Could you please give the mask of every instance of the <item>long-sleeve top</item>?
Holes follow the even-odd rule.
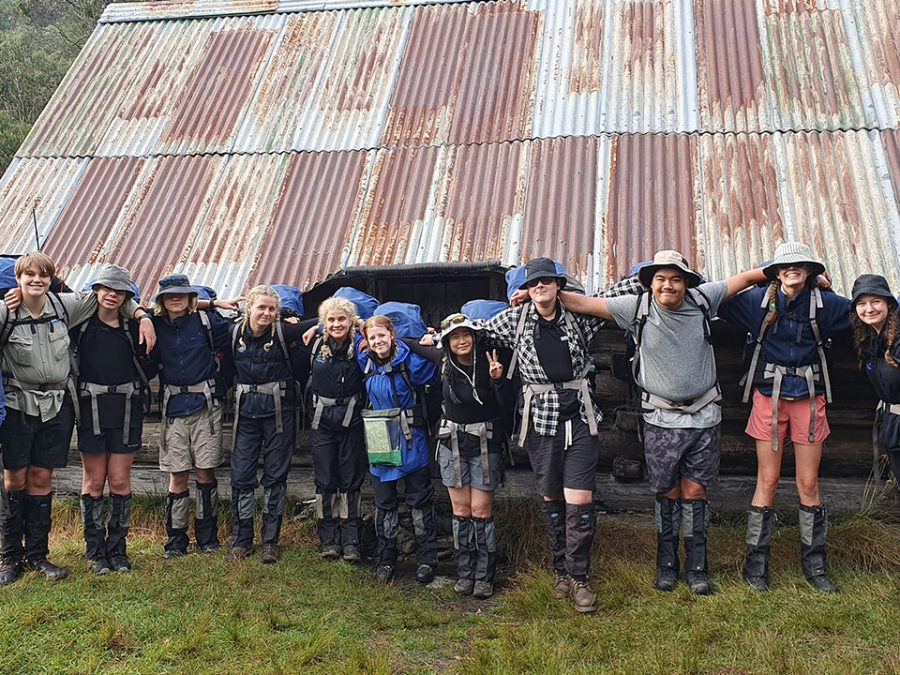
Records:
[[[883,335],[872,335],[863,346],[862,353],[863,368],[866,375],[880,401],[890,404],[900,404],[900,369],[891,365],[885,358],[886,344]],[[881,417],[878,433],[878,443],[881,449],[887,452],[900,452],[900,415],[892,414],[889,410],[885,410]],[[891,346],[891,355],[900,364],[900,339]]]
[[[350,424],[351,426],[360,422],[360,414],[365,402],[366,391],[363,373],[356,356],[357,346],[362,338],[358,333],[353,340],[339,347],[334,342],[332,338],[325,336],[312,358],[310,380],[311,393],[315,396],[344,401],[343,403],[323,408],[320,423],[323,427],[337,432],[343,429],[342,423],[347,411],[348,401],[354,396],[359,396]]]

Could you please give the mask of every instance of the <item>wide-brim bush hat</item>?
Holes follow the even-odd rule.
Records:
[[[553,260],[543,257],[539,258],[535,258],[527,262],[525,268],[525,277],[519,289],[527,289],[529,282],[543,278],[553,278],[558,280],[560,284],[560,288],[564,288],[566,284],[566,277],[559,273]]]
[[[825,271],[825,266],[815,255],[810,247],[799,242],[786,242],[777,247],[772,261],[763,268],[764,275],[771,280],[778,279],[779,266],[803,264],[809,267],[811,276],[817,276]]]
[[[127,269],[113,264],[104,264],[91,284],[92,288],[99,286],[103,286],[112,290],[124,292],[129,297],[133,298],[136,294],[134,284]]]
[[[159,289],[154,299],[157,300],[168,294],[174,294],[198,295],[197,289],[191,285],[187,276],[183,274],[171,274],[159,280]]]
[[[861,297],[865,295],[871,295],[885,298],[890,305],[897,306],[897,299],[895,298],[885,277],[873,274],[865,274],[858,277],[854,282],[851,293],[851,306],[855,306]]]
[[[698,285],[702,282],[702,276],[691,268],[687,260],[679,251],[673,250],[660,250],[654,256],[653,261],[641,267],[638,271],[638,279],[644,286],[649,288],[653,277],[657,271],[663,268],[674,268],[684,273],[686,281],[687,287],[694,287]]]
[[[453,313],[442,320],[440,326],[439,341],[442,342],[449,337],[451,333],[458,329],[464,328],[468,329],[474,333],[482,329],[477,325],[467,315],[460,313]]]

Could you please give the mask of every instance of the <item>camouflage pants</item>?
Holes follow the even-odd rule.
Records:
[[[677,485],[683,477],[708,488],[713,487],[717,481],[721,456],[720,445],[720,427],[702,428],[667,428],[646,424],[644,428],[644,445],[649,484],[652,491],[656,493],[666,492]]]

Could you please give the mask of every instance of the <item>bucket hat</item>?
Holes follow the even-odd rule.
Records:
[[[167,294],[177,294],[198,295],[197,289],[192,286],[187,276],[183,274],[170,274],[159,280],[159,289],[154,299],[156,300]]]
[[[772,261],[762,269],[766,277],[772,280],[777,279],[779,267],[784,265],[799,264],[806,264],[810,269],[810,274],[814,276],[821,274],[825,271],[825,265],[817,259],[810,247],[799,242],[786,242],[777,247]]]
[[[862,295],[870,295],[882,297],[888,300],[889,305],[897,305],[897,301],[893,294],[887,281],[884,276],[871,274],[865,274],[858,277],[853,284],[851,295],[851,306],[855,306]]]
[[[440,328],[439,341],[442,342],[454,331],[461,328],[466,328],[474,332],[479,331],[480,327],[475,324],[469,317],[461,313],[453,313],[441,321]]]
[[[685,273],[686,282],[688,287],[694,287],[698,285],[702,282],[702,278],[700,274],[690,268],[688,261],[680,252],[673,250],[662,250],[655,254],[652,262],[644,265],[638,271],[638,279],[645,286],[649,288],[653,277],[658,270],[667,267],[675,268]]]
[[[102,286],[117,291],[125,292],[128,297],[135,297],[136,291],[134,284],[127,269],[113,264],[106,264],[101,267],[96,277],[91,284],[92,288]]]
[[[559,280],[561,289],[566,286],[566,277],[560,274],[557,270],[556,264],[550,258],[540,258],[535,258],[527,262],[525,266],[525,278],[520,288],[525,289],[531,281],[543,278],[553,278]]]

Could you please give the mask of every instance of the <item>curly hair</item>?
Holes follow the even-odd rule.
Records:
[[[280,320],[280,297],[274,289],[266,285],[256,285],[247,293],[244,305],[243,316],[239,330],[239,338],[238,342],[241,349],[246,349],[246,344],[244,340],[245,333],[249,326],[250,316],[251,310],[256,301],[262,297],[269,297],[275,299],[276,317],[269,329],[269,339],[263,346],[265,351],[269,351],[275,343],[275,322]]]
[[[345,298],[331,297],[322,302],[319,306],[318,310],[319,322],[325,327],[327,317],[330,313],[337,312],[344,313],[351,321],[351,327],[348,334],[349,338],[347,346],[347,357],[352,358],[354,351],[354,346],[356,330],[356,325],[359,319],[355,304]],[[331,348],[327,341],[323,340],[317,355],[324,359],[331,359],[333,355]]]
[[[892,304],[889,308],[888,315],[881,333],[862,321],[855,311],[855,307],[851,309],[850,320],[852,335],[852,341],[859,360],[859,367],[862,368],[867,357],[876,355],[878,352],[869,354],[865,346],[880,338],[883,333],[885,349],[883,356],[885,361],[891,366],[897,369],[900,365],[891,353],[893,347],[900,335],[900,313],[896,304]]]

